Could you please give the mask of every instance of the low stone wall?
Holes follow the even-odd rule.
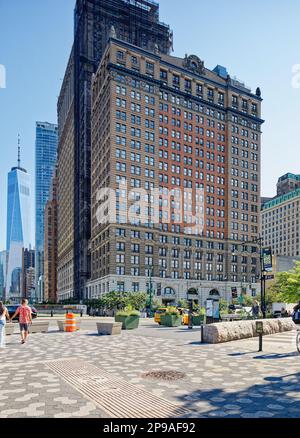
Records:
[[[204,326],[203,336],[204,334],[204,342],[212,344],[229,342],[236,340],[245,339],[257,336],[256,329],[256,322],[259,320],[245,320],[243,321],[239,321],[219,323]],[[291,318],[282,318],[280,319],[272,319],[260,320],[263,324],[263,334],[266,335],[295,330],[295,325]]]

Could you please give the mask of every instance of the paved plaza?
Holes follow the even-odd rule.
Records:
[[[82,328],[80,332],[70,334],[57,332],[56,321],[52,319],[49,333],[31,335],[28,345],[20,345],[18,334],[7,337],[7,348],[0,352],[0,418],[24,417],[79,418],[123,417],[129,413],[133,417],[141,416],[141,412],[136,399],[145,400],[145,408],[167,412],[169,416],[210,418],[215,417],[245,418],[300,417],[300,357],[296,351],[295,341],[296,331],[264,337],[264,352],[258,353],[258,339],[238,341],[219,345],[201,345],[200,340],[200,330],[196,329],[159,327],[151,321],[142,320],[139,330],[122,332],[122,336],[102,337],[96,335],[96,318],[82,320]],[[179,371],[184,374],[182,379],[171,381],[146,378],[145,373],[153,371]],[[121,386],[124,390],[118,397]]]

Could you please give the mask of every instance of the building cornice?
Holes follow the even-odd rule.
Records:
[[[191,94],[185,93],[183,91],[174,89],[165,85],[164,83],[156,79],[149,77],[138,72],[134,70],[126,69],[128,68],[112,63],[108,63],[108,70],[114,69],[128,75],[135,76],[140,79],[151,83],[161,88],[173,93],[178,94],[185,98],[185,99],[189,99],[193,100],[198,103],[204,104],[219,111],[222,111],[226,113],[233,113],[245,118],[247,118],[257,123],[262,124],[266,121],[255,116],[248,114],[242,112],[231,107],[221,107],[213,103],[211,103],[199,97],[195,96]]]
[[[160,54],[156,54],[145,50],[139,47],[133,45],[124,41],[113,38],[110,38],[109,43],[114,43],[125,48],[132,49],[148,58],[152,58],[153,60],[160,61],[160,63],[165,65],[170,68],[175,69],[186,75],[190,75],[200,80],[211,84],[212,85],[220,87],[225,90],[230,89],[236,93],[246,95],[258,101],[262,102],[263,98],[260,97],[253,93],[241,88],[236,87],[228,83],[224,84],[221,82],[215,81],[211,79],[204,75],[201,75],[172,63],[165,60]],[[217,75],[212,70],[204,69],[211,73]],[[226,81],[225,79],[222,80]]]

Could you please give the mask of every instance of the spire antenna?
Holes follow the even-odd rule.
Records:
[[[20,168],[21,161],[20,158],[20,134],[18,134],[18,168]]]

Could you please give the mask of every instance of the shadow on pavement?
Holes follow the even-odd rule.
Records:
[[[229,353],[228,356],[234,357],[245,356],[250,354],[254,354],[257,353],[257,350],[253,351],[242,352],[234,353]]]
[[[271,417],[276,418],[300,418],[300,401],[298,396],[300,383],[300,373],[287,375],[268,377],[264,379],[267,383],[260,384],[256,384],[245,389],[233,392],[234,387],[230,388],[230,393],[221,388],[217,388],[205,390],[197,390],[178,397],[178,400],[183,403],[183,407],[193,412],[190,417],[195,416],[205,418],[267,418]]]
[[[266,360],[277,359],[282,359],[292,357],[299,357],[299,353],[295,352],[290,352],[292,353],[286,353],[280,354],[276,353],[268,354],[264,354],[257,356],[254,357],[254,359]]]
[[[110,337],[112,336],[106,335],[100,335],[97,333],[82,333],[83,336],[94,337],[102,337],[100,336],[104,337],[105,336]]]

